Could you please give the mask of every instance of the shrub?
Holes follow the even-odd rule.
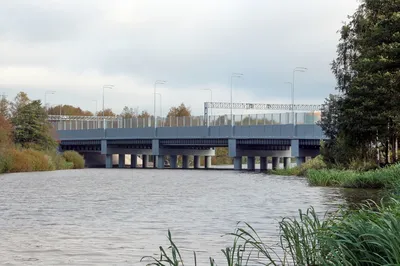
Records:
[[[304,163],[300,166],[298,166],[288,169],[280,169],[272,171],[273,174],[284,175],[307,176],[306,175],[308,171],[309,170],[314,169],[318,170],[319,169],[323,169],[327,168],[327,166],[323,159],[322,155],[318,155],[318,156]]]
[[[78,153],[74,151],[65,151],[63,154],[63,156],[67,162],[69,162],[73,164],[73,169],[80,169],[84,168],[85,164],[85,160],[84,160],[83,156]]]

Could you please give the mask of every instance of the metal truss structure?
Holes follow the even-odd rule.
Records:
[[[208,110],[212,108],[213,109],[232,109],[236,109],[257,110],[292,110],[292,104],[273,104],[251,103],[234,103],[224,102],[204,102],[204,115],[207,116],[208,114]],[[295,104],[293,107],[294,111],[317,111],[321,110],[322,105],[308,104]]]
[[[56,115],[49,115],[48,117],[48,121],[64,121],[77,120],[82,121],[80,120],[87,121],[104,121],[102,120],[111,121],[115,121],[121,118],[117,116],[113,117],[115,116],[80,116]]]

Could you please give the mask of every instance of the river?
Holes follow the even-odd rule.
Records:
[[[158,254],[159,245],[167,246],[167,230],[170,229],[176,242],[191,258],[191,250],[196,250],[199,264],[205,266],[209,256],[214,257],[220,265],[225,265],[220,250],[232,244],[232,237],[222,235],[233,231],[239,221],[249,222],[264,238],[266,242],[274,246],[279,240],[277,233],[279,219],[285,216],[296,216],[299,209],[305,209],[311,205],[321,214],[329,210],[333,211],[338,205],[361,201],[374,195],[372,191],[331,188],[309,187],[303,178],[272,176],[259,173],[241,172],[226,170],[204,170],[102,169],[85,169],[64,171],[10,174],[0,175],[0,265],[146,265],[140,262],[141,256]]]

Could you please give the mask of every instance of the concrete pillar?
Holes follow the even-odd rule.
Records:
[[[113,167],[112,154],[106,154],[106,168],[111,168]]]
[[[205,167],[206,169],[210,168],[212,164],[211,157],[212,156],[205,156]]]
[[[142,155],[142,166],[143,168],[147,168],[148,166],[148,162],[149,158],[148,155]]]
[[[164,167],[164,156],[162,155],[159,155],[154,158],[158,158],[156,160],[157,168],[159,169],[163,169]]]
[[[279,169],[279,157],[272,157],[272,169],[274,170]]]
[[[291,167],[291,157],[284,157],[284,168],[286,169],[290,169]]]
[[[119,154],[119,168],[124,168],[125,166],[125,154]]]
[[[251,156],[248,156],[247,159],[247,169],[251,171],[254,170],[255,170],[255,157]]]
[[[131,154],[131,163],[130,167],[132,168],[136,168],[137,166],[137,155],[135,154]]]
[[[194,167],[195,169],[199,169],[200,167],[200,156],[195,155],[194,158]]]
[[[176,169],[177,167],[177,155],[171,155],[170,158],[170,165],[171,169]]]
[[[187,155],[183,155],[182,158],[182,168],[184,169],[188,169],[189,167],[189,156]]]
[[[301,166],[305,161],[305,157],[298,157],[296,158],[297,166]]]
[[[237,170],[242,170],[242,157],[240,156],[238,157],[234,157],[234,169]]]
[[[263,171],[267,170],[268,168],[268,166],[267,157],[260,157],[260,170]]]
[[[152,157],[153,161],[153,168],[157,168],[157,156],[153,155]]]

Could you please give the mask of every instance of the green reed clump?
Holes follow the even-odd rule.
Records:
[[[72,151],[65,151],[63,154],[63,156],[67,162],[72,163],[73,165],[73,169],[80,169],[84,168],[85,164],[85,161],[82,155],[81,156],[78,152]]]
[[[392,198],[388,205],[383,204],[379,205],[372,203],[362,205],[358,211],[347,211],[341,210],[336,213],[321,220],[312,207],[305,212],[299,211],[299,216],[295,218],[285,218],[279,223],[281,240],[277,250],[267,245],[250,225],[246,224],[230,235],[234,237],[233,245],[222,250],[226,260],[224,265],[233,266],[258,265],[352,265],[360,266],[379,265],[400,265],[400,202]],[[167,249],[160,247],[161,254],[159,258],[151,257],[143,257],[142,261],[149,258],[152,262],[146,265],[160,266],[165,265],[176,266],[185,265],[178,248],[172,239],[170,231],[168,231],[168,239],[171,246]],[[216,265],[215,259],[209,258],[210,266]],[[193,262],[197,266],[196,254],[194,251]]]
[[[272,174],[280,175],[293,176],[306,176],[308,171],[312,169],[326,169],[327,167],[326,163],[324,161],[322,156],[318,154],[318,156],[302,164],[302,165],[287,169],[277,169],[272,171]]]
[[[311,169],[308,171],[306,176],[308,180],[310,185],[319,186],[335,186],[351,188],[382,188],[389,189],[395,187],[400,181],[400,165],[394,165],[379,169],[364,172],[349,170],[345,170],[327,169],[317,170]]]

